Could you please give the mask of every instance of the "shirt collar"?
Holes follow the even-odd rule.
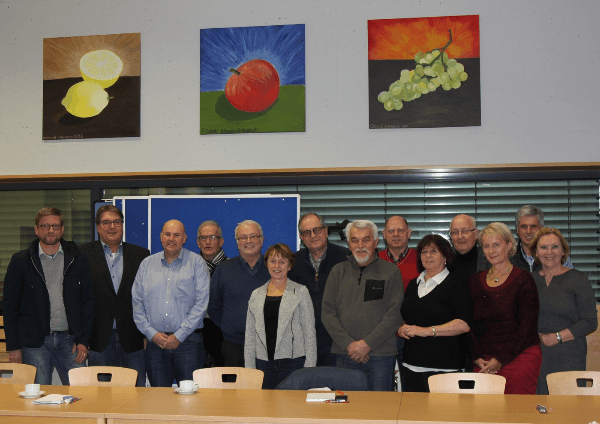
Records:
[[[395,258],[394,257],[392,253],[389,249],[389,248],[386,249],[386,253],[389,260],[396,264],[397,264],[402,260],[405,258],[409,251],[409,247],[407,246],[406,248],[400,255],[397,259]]]
[[[445,266],[444,270],[433,277],[428,279],[429,280],[425,281],[425,275],[426,271],[422,272],[417,279],[417,284],[433,282],[436,286],[442,283],[444,280],[449,274],[449,270]]]
[[[106,244],[101,240],[100,240],[102,247],[103,245],[103,250],[105,251],[108,249],[112,255],[112,249]],[[123,248],[123,241],[121,240],[118,248],[116,253],[121,253]]]
[[[167,260],[163,249],[163,255],[160,261],[164,264],[162,265],[171,266],[180,263],[183,261],[183,257],[185,253],[186,249],[182,248],[177,258],[172,261],[170,265]]]
[[[39,255],[41,258],[43,254],[44,255],[51,258],[54,258],[59,252],[63,254],[64,256],[64,252],[62,246],[62,245],[59,241],[59,247],[57,251],[54,255],[49,255],[44,252],[41,246],[41,242],[39,245]]]

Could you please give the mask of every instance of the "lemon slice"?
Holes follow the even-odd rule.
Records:
[[[97,83],[89,81],[83,81],[71,86],[62,102],[61,102],[68,112],[75,116],[82,118],[87,118],[98,115],[108,104],[110,98],[106,91]]]
[[[118,80],[123,68],[123,62],[116,54],[108,50],[96,50],[85,54],[80,61],[80,70],[84,80],[99,83],[104,89],[111,86]]]

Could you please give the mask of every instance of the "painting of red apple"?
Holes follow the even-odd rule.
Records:
[[[259,59],[254,59],[244,64],[237,69],[231,68],[228,70],[233,73],[227,82],[225,89],[225,96],[236,109],[247,112],[260,112],[266,109],[276,101],[280,90],[280,80],[277,71],[273,65],[267,61]]]
[[[292,132],[306,132],[305,71],[305,24],[200,29],[200,135],[243,133]]]

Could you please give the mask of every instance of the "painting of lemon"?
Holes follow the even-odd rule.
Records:
[[[98,115],[108,104],[110,97],[101,85],[95,82],[89,81],[83,81],[71,86],[62,102],[61,102],[68,112],[75,116],[82,118],[88,118]]]
[[[123,62],[116,54],[109,50],[96,50],[85,54],[80,61],[80,70],[84,80],[94,82],[100,84],[103,88],[107,88],[113,85],[118,79],[123,69]]]
[[[45,38],[43,44],[43,117],[42,136],[43,140],[140,137],[141,47],[141,33],[121,33],[113,34],[50,38]]]

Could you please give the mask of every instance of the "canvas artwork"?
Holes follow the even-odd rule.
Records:
[[[368,21],[369,123],[370,129],[395,128],[416,128],[481,126],[479,15],[459,16],[372,20]]]
[[[306,128],[305,121],[305,24],[266,26],[200,29],[200,134],[262,133],[273,132],[304,132]]]
[[[43,40],[43,140],[136,137],[140,137],[140,75],[141,33],[123,33],[106,35],[48,38]]]

